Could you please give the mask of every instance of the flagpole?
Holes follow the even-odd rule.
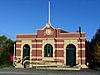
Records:
[[[48,22],[50,25],[50,0],[49,0],[49,4],[48,9],[49,9],[48,14]]]

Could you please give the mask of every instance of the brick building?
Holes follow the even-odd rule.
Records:
[[[86,67],[85,62],[86,64],[85,57],[86,59],[85,54],[85,33],[83,32],[79,33],[81,32],[68,32],[63,30],[59,28],[53,28],[51,24],[47,23],[49,24],[46,24],[44,28],[40,30],[37,31],[37,34],[30,34],[32,35],[28,34],[24,35],[25,34],[19,35],[17,33],[16,38],[16,57],[15,61],[16,66],[14,67],[19,68],[24,68],[26,63],[28,63],[28,66],[31,68],[35,66],[71,66],[69,67],[77,66],[83,68],[85,68]]]

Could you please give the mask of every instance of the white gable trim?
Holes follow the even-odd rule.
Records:
[[[51,24],[47,23],[44,28],[41,29],[44,30],[47,26],[48,28],[51,27],[54,29],[54,28]]]

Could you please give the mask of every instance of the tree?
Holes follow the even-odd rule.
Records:
[[[100,63],[100,45],[96,43],[94,49],[95,49],[94,53],[94,57],[96,61],[96,62]]]
[[[94,67],[99,67],[100,69],[100,28],[99,28],[93,38],[91,42],[91,47],[92,45],[93,50],[92,50],[93,62]]]
[[[95,44],[96,43],[100,45],[100,28],[99,28],[93,38],[91,42]]]
[[[7,37],[3,35],[4,36],[0,36],[0,63],[1,65],[8,64],[10,63],[9,59],[11,54],[10,52],[11,48],[13,45],[13,41],[12,40],[7,38]]]

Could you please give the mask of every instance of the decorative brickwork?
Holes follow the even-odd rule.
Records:
[[[81,36],[80,38],[80,33],[78,32],[74,32],[72,33],[64,31],[60,29],[55,29],[50,25],[46,25],[43,29],[39,30],[38,30],[37,34],[29,35],[30,34],[24,35],[17,35],[16,38],[16,57],[20,58],[21,60],[23,56],[23,47],[26,43],[27,44],[30,46],[30,58],[29,62],[32,63],[29,65],[34,65],[34,63],[39,63],[39,65],[45,65],[52,66],[55,62],[55,65],[59,65],[63,66],[68,64],[65,62],[68,62],[70,60],[74,61],[75,65],[80,65],[80,64],[84,66],[86,61],[85,60],[85,33],[83,32],[81,32]],[[74,47],[73,49],[71,45],[68,49],[67,46],[69,45],[71,44],[75,46],[75,51],[73,51]],[[73,59],[69,58],[69,59],[66,57],[70,56],[71,53],[72,55],[73,53]],[[45,46],[46,44],[50,44],[52,47],[47,46],[46,48]],[[25,50],[27,51],[27,46]],[[45,57],[45,53],[46,55],[48,57]],[[21,63],[19,64],[23,66]],[[67,54],[69,52],[70,54]],[[52,56],[49,55],[51,54]],[[46,50],[48,51],[45,51]]]

